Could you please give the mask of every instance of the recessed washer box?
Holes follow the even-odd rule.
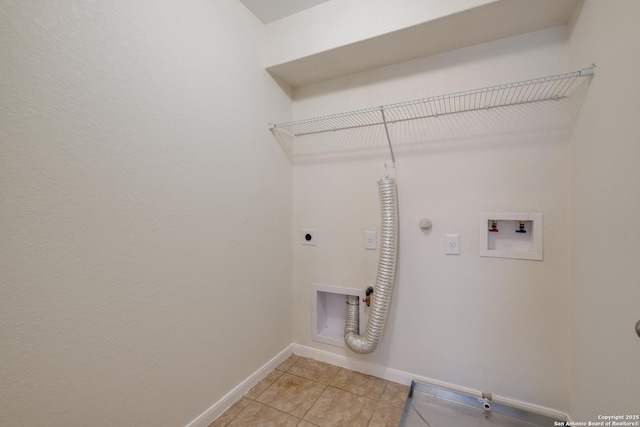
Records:
[[[492,212],[480,214],[480,256],[543,261],[543,214],[536,212]]]
[[[312,284],[312,340],[340,347],[346,347],[344,340],[344,329],[346,317],[347,305],[346,303],[348,295],[358,296],[359,300],[359,332],[362,336],[366,325],[365,310],[365,305],[362,301],[365,296],[365,289],[360,289],[316,284]]]

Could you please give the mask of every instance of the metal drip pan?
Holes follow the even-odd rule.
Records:
[[[412,384],[399,427],[483,427],[490,426],[513,427],[551,427],[558,424],[556,419],[535,413],[493,402],[489,400],[463,394],[436,387],[414,382]]]

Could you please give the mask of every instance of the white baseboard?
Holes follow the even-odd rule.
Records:
[[[408,385],[414,380],[426,384],[477,397],[482,397],[481,391],[386,367],[348,358],[348,357],[294,343],[288,346],[274,357],[186,426],[187,427],[206,427],[243,396],[255,385],[270,373],[293,353],[302,357],[306,357],[398,383]],[[569,416],[565,413],[557,410],[501,396],[492,395],[493,401],[560,420],[570,420]]]
[[[293,353],[293,345],[289,345],[264,365],[206,410],[195,419],[189,423],[186,427],[206,427],[210,424],[243,396],[254,386],[262,380]]]
[[[408,385],[414,380],[418,382],[481,398],[482,396],[482,391],[473,389],[394,369],[357,360],[349,359],[348,357],[309,347],[298,344],[292,344],[293,353],[299,355],[359,372],[402,384]],[[494,402],[536,413],[560,420],[565,420],[569,419],[568,415],[561,411],[550,408],[521,401],[493,394],[492,399]]]

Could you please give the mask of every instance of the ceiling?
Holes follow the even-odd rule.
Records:
[[[499,0],[486,2],[482,5],[469,8],[434,19],[386,33],[374,34],[370,37],[287,59],[264,64],[267,71],[285,84],[293,88],[346,75],[457,49],[553,27],[567,24],[574,10],[579,4],[579,0]],[[317,28],[313,34],[299,34],[300,38],[322,37]],[[279,44],[269,47],[281,52]],[[334,28],[322,28],[321,31],[335,31]],[[304,33],[304,27],[295,29]]]
[[[566,25],[579,0],[494,0],[485,2],[477,1],[479,5],[414,25],[381,34],[373,33],[368,37],[297,56],[296,50],[290,58],[277,56],[275,61],[270,61],[268,53],[265,68],[283,83],[293,88],[336,77],[486,42],[560,25]],[[326,3],[331,0],[239,0],[265,25]],[[311,28],[315,33],[306,34],[307,28],[298,24],[306,19],[313,21],[314,17],[306,17],[283,26],[292,30],[286,40],[295,35],[303,39],[322,37],[322,31],[333,31],[336,29]],[[267,48],[281,53],[284,47],[276,42]]]
[[[240,0],[256,17],[266,24],[313,7],[319,4],[326,2],[330,0]]]

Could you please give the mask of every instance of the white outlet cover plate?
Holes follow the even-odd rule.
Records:
[[[376,250],[377,248],[377,232],[375,231],[365,231],[365,249],[370,250]]]
[[[460,238],[459,234],[446,234],[446,248],[445,253],[448,255],[460,255]]]
[[[301,243],[304,245],[310,245],[315,246],[316,244],[316,231],[313,229],[302,229],[301,236]],[[310,238],[307,237],[310,236]]]

